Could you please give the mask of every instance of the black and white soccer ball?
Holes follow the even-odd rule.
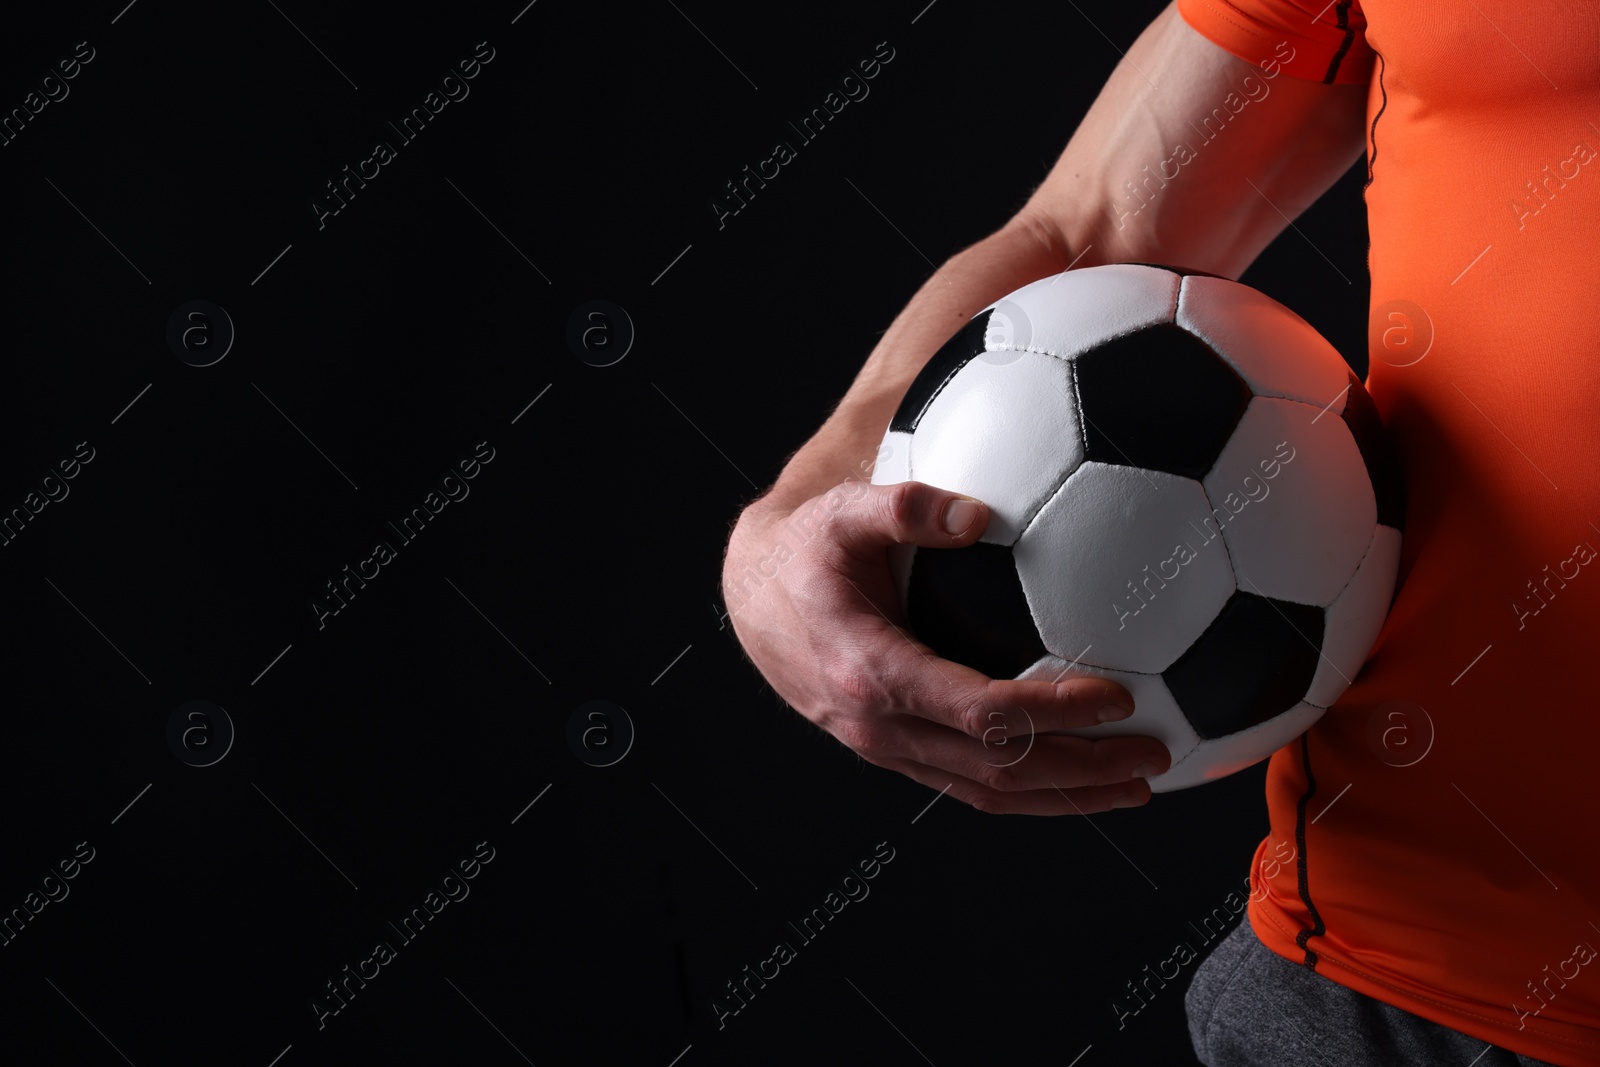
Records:
[[[932,358],[911,384],[883,440],[872,479],[876,485],[916,480],[975,497],[990,506],[990,524],[977,544],[947,551],[898,545],[890,557],[910,630],[939,654],[999,678],[1113,677],[1132,693],[1136,712],[1120,722],[1070,732],[1081,736],[1144,735],[1159,738],[1172,752],[1171,770],[1148,781],[1155,792],[1189,787],[1248,768],[1305,731],[1348,687],[1373,646],[1393,598],[1400,552],[1404,492],[1390,442],[1369,394],[1336,350],[1305,320],[1253,288],[1217,276],[1148,265],[1118,264],[1073,270],[1029,284],[980,312]]]

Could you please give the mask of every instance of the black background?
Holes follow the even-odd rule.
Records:
[[[621,6],[545,1],[341,10],[280,2],[231,6],[118,0],[39,12],[0,33],[0,108],[8,112],[83,40],[96,56],[1,154],[9,333],[1,404],[0,511],[8,512],[84,440],[96,458],[0,552],[6,747],[0,913],[10,913],[83,840],[95,858],[0,951],[7,1062],[317,1064],[383,1062],[741,1064],[1191,1063],[1181,998],[1193,965],[1119,1029],[1112,1001],[1238,886],[1266,829],[1261,767],[1135,810],[1058,820],[988,817],[856,758],[776,700],[720,622],[719,562],[730,522],[820,422],[895,314],[943,258],[998,228],[1041,180],[1120,55],[1161,5],[814,4],[794,9],[682,0]],[[1294,308],[1364,369],[1365,235],[1357,166],[1243,277]],[[720,229],[710,202],[884,41],[895,56],[814,142]],[[309,1005],[483,842],[495,857],[340,1013],[319,1021]],[[224,360],[194,368],[166,345],[168,316],[192,298],[223,306],[238,334]],[[589,366],[565,340],[573,310],[595,298],[625,307],[637,336],[620,363]],[[166,740],[173,709],[196,698],[224,707],[237,735],[220,763],[187,766]],[[624,707],[637,735],[615,766],[589,767],[567,741],[574,709],[598,698]],[[387,529],[484,440],[495,457],[410,545]],[[895,858],[812,944],[788,931],[883,841]],[[388,130],[483,40],[495,57],[409,145]],[[799,956],[720,1029],[711,1002],[784,939]],[[386,538],[398,556],[320,629],[312,600]],[[398,156],[320,228],[311,203],[384,138]]]

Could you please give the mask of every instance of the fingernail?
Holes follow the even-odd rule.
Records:
[[[1153,776],[1158,773],[1158,766],[1155,762],[1147,760],[1135,767],[1132,772],[1132,777],[1141,778],[1147,778]]]
[[[1111,806],[1114,809],[1126,808],[1142,806],[1143,802],[1138,799],[1132,794],[1124,793],[1114,800]]]
[[[943,519],[943,528],[949,535],[956,536],[962,534],[971,526],[977,517],[979,505],[977,501],[967,497],[958,497],[946,507]]]
[[[1105,705],[1098,710],[1098,718],[1101,723],[1124,719],[1132,714],[1132,710],[1116,705]]]

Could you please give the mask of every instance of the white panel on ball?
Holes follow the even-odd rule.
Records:
[[[1236,588],[1227,553],[1217,544],[1207,547],[1198,524],[1210,511],[1200,484],[1182,476],[1090,461],[1079,467],[1040,511],[1013,549],[1023,589],[1047,650],[1070,657],[1091,646],[1083,661],[1126,671],[1157,673],[1171,665],[1206,629]]]
[[[1301,400],[1337,416],[1343,411],[1350,371],[1342,357],[1313,327],[1281,304],[1250,287],[1222,279],[1185,276],[1176,315],[1177,324],[1207,342],[1246,382],[1255,394]]]
[[[872,471],[871,482],[876,485],[896,484],[911,480],[910,466],[912,434],[898,431],[888,431],[880,443]]]
[[[1327,606],[1347,583],[1365,553],[1376,524],[1376,500],[1357,445],[1344,421],[1298,401],[1255,397],[1203,484],[1212,506],[1206,531],[1214,536],[1219,526],[1230,553],[1240,590],[1308,605]]]
[[[953,376],[928,407],[911,439],[911,478],[977,498],[989,506],[990,519],[981,541],[1009,546],[1058,485],[1083,459],[1083,438],[1078,419],[1069,362],[1039,353],[1019,352],[1001,363],[974,359]]]
[[[1103,737],[1148,736],[1161,741],[1170,752],[1173,768],[1200,745],[1204,744],[1181,712],[1160,675],[1135,674],[1096,667],[1046,655],[1018,676],[1023,679],[1053,681],[1084,677],[1110,678],[1125,687],[1134,699],[1135,712],[1125,720],[1065,731],[1046,731],[1044,735],[1059,734],[1093,739]],[[1154,792],[1183,786],[1166,784],[1173,771],[1147,779]]]
[[[1134,264],[1112,264],[1085,270],[1071,270],[1031,283],[994,304],[985,343],[993,350],[1025,350],[1067,357],[1081,353],[1115,337],[1172,320],[1177,306],[1180,276],[1164,269]]]
[[[1181,764],[1175,759],[1168,772],[1150,780],[1152,792],[1164,792],[1192,787],[1236,773],[1268,757],[1309,729],[1323,714],[1325,709],[1303,702],[1263,723],[1227,737],[1200,741]]]
[[[1352,580],[1328,609],[1322,657],[1306,697],[1309,703],[1324,707],[1331,706],[1357,676],[1380,632],[1393,596],[1399,563],[1402,538],[1400,531],[1379,524],[1365,557]]]

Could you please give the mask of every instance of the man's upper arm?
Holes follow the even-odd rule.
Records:
[[[1367,86],[1362,65],[1370,72],[1371,52],[1333,23],[1319,29],[1307,14],[1300,37],[1272,39],[1273,27],[1260,18],[1245,23],[1239,10],[1223,0],[1174,0],[1129,48],[1046,179],[1019,214],[1017,224],[1058,234],[1063,258],[1083,266],[1116,261],[1166,262],[1237,278],[1287,224],[1333,184],[1362,153]],[[1231,34],[1225,48],[1187,24],[1179,10],[1193,8],[1206,31]],[[1307,75],[1324,73],[1343,46],[1331,85]],[[1335,0],[1327,18],[1344,8],[1342,18],[1360,15],[1346,0]],[[1280,5],[1299,10],[1291,0],[1252,0],[1252,9]],[[1229,51],[1237,47],[1250,57],[1267,48],[1253,63]]]

